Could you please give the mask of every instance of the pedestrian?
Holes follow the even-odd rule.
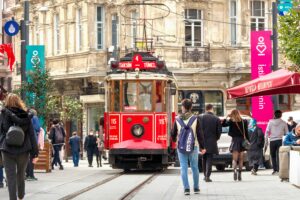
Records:
[[[63,127],[59,124],[59,119],[55,119],[54,118],[52,127],[50,129],[49,139],[50,139],[52,144],[54,153],[53,158],[54,156],[52,163],[52,169],[54,169],[54,165],[59,164],[59,169],[62,170],[64,169],[62,163],[60,156],[60,152],[65,142],[65,131]]]
[[[31,121],[33,125],[34,132],[35,138],[38,144],[38,137],[40,130],[41,126],[40,128],[39,117],[38,119],[36,110],[32,109],[29,110],[29,111],[32,115]],[[34,165],[32,161],[33,159],[31,156],[28,161],[28,163],[26,171],[26,180],[31,181],[36,181],[37,179],[34,175]]]
[[[96,133],[97,143],[97,149],[96,147],[97,151],[96,156],[97,163],[97,167],[100,167],[98,166],[102,167],[102,156],[104,156],[104,141],[103,134],[101,133],[97,134]]]
[[[214,114],[213,104],[209,104],[207,105],[206,106],[206,113],[200,116],[200,122],[202,125],[202,127],[204,135],[204,146],[207,152],[203,155],[202,160],[202,165],[204,176],[204,180],[207,182],[212,182],[211,178],[210,177],[212,170],[212,163],[213,155],[219,153],[218,150],[217,142],[220,138],[222,131],[222,127],[220,119],[216,116]]]
[[[3,175],[3,167],[2,164],[0,164],[0,188],[3,188],[4,186],[3,180],[4,180],[4,175]],[[1,154],[1,153],[0,153]],[[1,155],[0,156],[1,156]]]
[[[194,193],[196,194],[200,193],[199,184],[199,175],[198,162],[199,150],[203,154],[205,154],[204,142],[203,135],[199,118],[193,115],[191,111],[192,107],[192,103],[190,99],[185,99],[181,101],[182,108],[182,115],[177,117],[175,122],[171,133],[172,139],[175,143],[177,140],[177,148],[178,156],[181,168],[181,176],[183,184],[184,190],[184,195],[190,195],[190,187],[188,179],[188,162],[189,162],[192,170],[194,187]]]
[[[33,159],[33,163],[36,163],[38,155],[38,148],[34,133],[33,126],[31,122],[31,118],[23,102],[18,95],[10,93],[6,97],[4,107],[1,111],[0,123],[1,123],[2,130],[0,134],[0,150],[2,154],[3,164],[5,171],[9,194],[9,199],[12,200],[23,199],[25,195],[25,172],[29,157],[30,155]],[[14,140],[10,139],[8,133],[12,133],[13,128],[14,130]],[[18,128],[22,128],[23,132]]]
[[[297,125],[292,131],[288,133],[286,137],[284,139],[283,144],[286,146],[300,146],[300,124],[297,124]]]
[[[294,121],[292,116],[291,115],[288,119],[287,125],[288,127],[288,132],[292,132],[292,130],[296,127],[297,123]]]
[[[72,133],[72,137],[69,139],[69,143],[71,148],[72,155],[74,167],[78,167],[79,163],[80,149],[81,144],[81,140],[79,136],[78,136],[76,131]]]
[[[261,162],[261,156],[263,152],[263,148],[265,143],[264,140],[264,134],[261,128],[257,126],[257,123],[255,119],[251,119],[248,126],[248,131],[249,137],[250,147],[247,152],[247,153],[249,164],[252,168],[251,173],[253,175],[257,175],[258,168]]]
[[[93,156],[95,152],[95,151],[97,148],[97,140],[95,136],[94,135],[94,131],[91,129],[88,136],[86,136],[84,144],[84,148],[86,152],[87,150],[87,155],[88,159],[89,167],[93,167],[92,162],[93,164]]]
[[[288,127],[286,123],[281,119],[282,115],[282,113],[280,110],[276,110],[274,113],[274,119],[271,119],[268,123],[266,130],[266,135],[265,133],[266,140],[269,139],[270,141],[270,154],[271,154],[273,170],[272,175],[274,175],[278,173],[279,171],[279,149],[282,145],[282,139],[284,135],[288,133]]]
[[[249,140],[248,131],[248,125],[247,120],[243,120],[238,110],[232,110],[230,114],[225,118],[222,124],[222,126],[227,127],[228,125],[229,129],[228,135],[232,138],[231,142],[230,149],[229,149],[232,154],[232,164],[234,172],[233,179],[234,177],[234,181],[238,180],[241,181],[242,179],[242,172],[244,156],[245,146],[244,148],[243,143],[245,139]],[[239,167],[239,169],[237,172],[237,167]]]

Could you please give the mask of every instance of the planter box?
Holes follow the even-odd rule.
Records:
[[[34,165],[35,170],[45,170],[47,172],[51,172],[51,161],[52,145],[47,141],[45,141],[44,148],[44,149],[39,151],[38,162]]]
[[[292,150],[290,152],[290,170],[289,179],[290,183],[291,183],[299,187],[300,187],[300,151],[296,151]]]

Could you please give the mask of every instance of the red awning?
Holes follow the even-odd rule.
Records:
[[[292,72],[284,69],[279,70],[271,73],[238,86],[231,88],[227,90],[228,99],[231,99],[247,97],[260,96],[280,94],[291,94],[300,93],[300,74],[296,72]]]

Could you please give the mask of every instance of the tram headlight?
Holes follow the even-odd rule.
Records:
[[[140,137],[144,134],[144,127],[143,126],[139,124],[136,124],[132,126],[131,131],[133,135],[134,136],[139,138]]]

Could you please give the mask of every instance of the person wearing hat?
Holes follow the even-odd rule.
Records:
[[[292,131],[288,133],[283,142],[284,145],[287,146],[300,146],[300,124],[297,124],[297,125]]]
[[[263,132],[261,128],[257,126],[257,122],[255,119],[251,119],[248,126],[248,130],[250,146],[249,150],[247,152],[248,157],[249,165],[252,166],[251,174],[253,175],[257,175],[258,168],[261,160],[261,156],[263,152],[264,142],[264,136]]]

